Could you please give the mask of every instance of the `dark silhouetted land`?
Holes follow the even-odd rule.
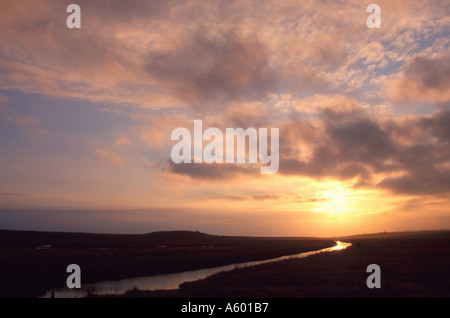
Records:
[[[332,246],[335,239],[351,242],[352,246],[345,250],[319,254],[302,259],[290,260],[220,273],[200,281],[182,284],[179,290],[149,292],[135,291],[117,297],[284,297],[450,297],[450,231],[383,233],[323,239],[319,238],[270,238],[217,236],[185,231],[161,232],[139,235],[125,235],[0,231],[1,297],[36,297],[50,289],[64,286],[67,276],[65,270],[68,264],[75,263],[82,267],[82,283],[86,283],[183,271],[283,256]],[[381,289],[368,289],[366,285],[366,269],[369,264],[378,264],[381,268]]]
[[[266,238],[215,236],[198,232],[180,231],[160,232],[138,235],[127,235],[15,231],[0,230],[0,297],[37,297],[51,289],[65,286],[67,276],[66,269],[69,264],[77,264],[81,267],[82,283],[91,283],[103,281],[179,272],[256,260],[260,260],[325,248],[333,245],[333,240],[313,238]]]
[[[450,298],[450,231],[438,231],[434,232],[420,232],[384,233],[344,237],[338,238],[354,244],[345,250],[319,254],[307,258],[290,260],[220,273],[200,281],[182,284],[179,290],[148,292],[134,291],[120,297],[191,297],[260,298],[337,297],[360,298],[364,297],[417,298],[433,297]],[[381,268],[381,289],[369,289],[365,282],[370,273],[366,273],[366,269],[369,264],[378,264]]]
[[[450,297],[450,231],[439,233],[424,233],[372,235],[343,238],[343,240],[351,242],[353,246],[345,250],[315,255],[307,258],[287,261],[238,270],[228,273],[222,273],[202,281],[183,284],[178,296],[200,296],[233,297]],[[369,274],[365,270],[369,264],[378,264],[381,269],[381,289],[367,289],[366,280]]]

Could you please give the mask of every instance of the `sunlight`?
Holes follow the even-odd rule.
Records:
[[[325,190],[318,191],[318,195],[320,199],[318,201],[316,207],[311,210],[319,212],[342,213],[348,211],[350,200],[351,195],[351,191],[345,189],[341,185]]]

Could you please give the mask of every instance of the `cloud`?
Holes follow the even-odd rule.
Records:
[[[374,113],[372,109],[361,106],[356,100],[335,96],[337,98],[323,99],[315,109],[314,116],[305,117],[299,112],[290,116],[290,120],[280,120],[280,161],[278,175],[306,177],[316,180],[332,179],[344,181],[352,181],[355,188],[363,187],[386,190],[396,194],[424,195],[449,193],[447,177],[450,165],[450,151],[448,146],[450,141],[450,111],[442,110],[435,111],[432,115],[410,115],[393,117],[388,113]],[[260,177],[259,170],[251,166],[223,164],[174,164],[169,162],[167,171],[172,174],[188,176],[193,179],[228,182],[241,178],[251,179]],[[262,195],[254,198],[246,197],[232,198],[236,200],[269,199]],[[229,120],[228,113],[222,115]],[[421,184],[421,177],[426,182]]]
[[[95,156],[103,163],[108,163],[114,165],[121,165],[124,161],[120,156],[113,152],[111,152],[101,148],[97,148],[94,152]]]
[[[141,53],[126,42],[127,40],[120,36],[122,30],[127,28],[122,23],[162,14],[165,10],[156,8],[164,6],[151,1],[146,2],[138,1],[132,6],[126,6],[117,1],[106,2],[102,1],[96,2],[84,1],[78,2],[82,11],[82,29],[70,30],[65,25],[67,15],[66,10],[67,3],[60,1],[43,1],[37,9],[32,1],[22,1],[12,4],[2,4],[1,10],[9,16],[0,22],[2,30],[0,49],[0,88],[67,98],[77,98],[97,102],[122,103],[131,103],[145,106],[149,104],[172,105],[176,103],[173,98],[167,97],[151,89],[152,85],[141,66],[136,60]]]
[[[22,127],[26,129],[30,129],[39,124],[39,119],[33,116],[23,114],[15,110],[10,109],[3,105],[1,104],[7,100],[6,97],[4,97],[0,95],[0,115],[2,119],[2,120],[10,122],[17,126]]]
[[[322,32],[315,32],[312,36],[314,40],[309,47],[311,47],[312,52],[310,53],[314,62],[324,68],[328,71],[333,71],[337,69],[347,61],[348,54],[343,46],[343,42],[339,41],[335,41],[330,35]],[[332,51],[329,47],[333,47]]]
[[[82,11],[82,30],[69,30],[65,25],[67,1],[44,1],[36,6],[34,1],[0,3],[0,11],[5,13],[0,22],[0,89],[13,91],[8,96],[18,95],[22,92],[46,95],[68,100],[79,99],[98,102],[100,116],[110,112],[121,118],[131,118],[131,126],[96,130],[108,135],[97,136],[91,140],[109,140],[109,144],[95,143],[89,152],[101,162],[118,166],[124,163],[124,157],[138,163],[142,158],[152,162],[145,168],[156,169],[163,164],[166,176],[179,176],[228,186],[231,182],[261,177],[259,167],[233,164],[209,165],[168,163],[171,131],[178,127],[191,127],[193,119],[202,119],[205,127],[280,127],[280,173],[281,177],[306,177],[315,179],[354,180],[354,187],[371,187],[402,194],[448,194],[449,114],[445,109],[449,102],[450,62],[447,45],[448,1],[382,1],[382,30],[369,30],[365,24],[367,13],[360,1],[332,2],[264,1],[136,1],[131,4],[120,1],[79,1]],[[38,116],[10,107],[0,94],[0,119],[26,131],[36,131],[41,124]],[[404,116],[397,104],[414,102],[424,105],[439,104],[441,110],[429,115],[414,113]],[[229,200],[282,200],[287,198],[278,193],[261,193],[247,196],[229,196]],[[381,113],[376,108],[387,104],[388,111]],[[321,198],[290,198],[302,202]],[[42,125],[52,124],[43,115]]]
[[[388,190],[394,193],[417,195],[423,195],[449,193],[450,151],[450,111],[440,110],[431,115],[423,116],[411,116],[404,118],[370,118],[369,113],[362,111],[336,111],[324,109],[319,126],[315,128],[306,121],[291,122],[288,127],[308,127],[303,132],[303,138],[311,140],[306,146],[312,148],[307,155],[302,155],[302,144],[297,144],[288,138],[282,140],[284,144],[280,153],[280,174],[304,176],[316,179],[331,178],[341,180],[355,180],[354,187],[364,186]],[[302,134],[299,128],[298,135]]]
[[[388,189],[395,193],[419,195],[437,195],[450,193],[450,150],[449,146],[450,140],[450,111],[440,110],[431,115],[412,121],[415,125],[415,129],[420,129],[421,133],[413,144],[405,147],[399,147],[397,154],[391,158],[398,164],[397,170],[403,175],[391,177],[387,177],[378,184],[379,187]]]
[[[130,145],[130,141],[127,137],[123,136],[120,136],[115,140],[113,145],[119,148],[123,149]]]
[[[164,113],[159,115],[149,115],[135,114],[131,115],[132,119],[136,122],[136,129],[138,132],[140,142],[149,150],[166,152],[170,154],[170,148],[171,134],[173,130],[179,127],[193,127],[193,120],[191,120],[184,115],[180,114],[176,114],[169,115]]]
[[[370,118],[364,110],[355,106],[334,108],[330,106],[319,111],[320,119],[318,124],[312,125],[307,121],[301,119],[289,123],[288,126],[291,131],[298,125],[299,129],[295,130],[300,139],[308,140],[306,147],[309,151],[305,154],[301,147],[305,147],[305,143],[295,144],[295,138],[289,136],[281,141],[283,151],[280,152],[280,167],[279,172],[284,175],[300,175],[319,179],[329,177],[345,180],[358,177],[361,182],[369,182],[373,171],[382,170],[386,160],[396,151],[388,133],[383,130],[378,122]]]
[[[203,200],[207,201],[210,200],[218,200],[237,201],[245,201],[249,199],[247,196],[239,195],[220,195],[216,196],[212,196],[200,199]]]
[[[441,195],[450,193],[450,171],[449,167],[438,169],[429,166],[425,166],[409,171],[407,175],[400,177],[393,177],[385,179],[378,184],[379,187],[388,189],[397,194],[418,195]]]
[[[167,169],[170,173],[188,176],[193,179],[200,180],[214,180],[218,181],[231,180],[251,175],[255,176],[260,174],[259,168],[255,167],[247,167],[240,164],[232,164],[228,163],[219,164],[215,163],[209,164],[182,163],[176,164],[169,160]]]
[[[208,103],[208,107],[214,104],[237,100],[259,100],[275,88],[275,77],[269,65],[266,49],[262,43],[255,39],[244,39],[231,32],[212,36],[208,36],[199,32],[187,41],[185,45],[175,51],[161,52],[152,52],[148,54],[145,69],[151,76],[157,79],[173,93],[182,99],[194,104]]]
[[[388,81],[386,89],[387,93],[395,102],[402,103],[411,103],[423,101],[438,104],[450,101],[450,53],[446,52],[438,57],[432,58],[425,56],[418,56],[409,61],[403,68],[401,73],[394,78]]]
[[[44,130],[40,126],[40,120],[36,116],[28,115],[13,109],[6,104],[7,98],[1,95],[0,96],[0,119],[6,122],[12,123],[14,126],[19,127],[21,131],[23,131],[29,140],[36,142],[44,134]]]
[[[4,192],[0,193],[0,195],[5,196],[22,197],[30,197],[33,195],[22,193],[13,193],[7,192]]]
[[[446,142],[450,142],[450,110],[439,110],[431,116],[426,116],[419,121],[421,121],[421,125],[426,131],[434,136],[438,137],[441,141]]]
[[[134,1],[132,5],[117,1],[79,1],[82,11],[82,29],[70,31],[65,25],[67,1],[43,1],[37,9],[32,0],[11,3],[2,3],[0,9],[6,14],[0,23],[2,31],[0,45],[0,88],[67,98],[76,98],[99,102],[135,104],[144,107],[178,107],[192,105],[205,109],[210,107],[223,108],[231,101],[263,101],[270,93],[288,93],[306,95],[318,93],[354,92],[378,77],[378,71],[386,69],[390,72],[401,62],[423,52],[425,61],[417,60],[410,68],[423,73],[430,63],[429,59],[445,46],[443,33],[448,5],[443,1],[414,2],[414,6],[406,2],[380,1],[383,12],[383,32],[373,33],[364,24],[367,13],[359,1],[348,1],[344,3],[322,2],[313,5],[292,0],[276,4],[265,1],[208,1],[165,2],[159,1]],[[404,84],[404,92],[415,83],[430,83],[420,79]],[[442,100],[434,86],[430,92],[434,100]],[[431,44],[429,48],[421,48],[421,40]],[[402,97],[401,86],[396,98]]]
[[[301,196],[285,194],[281,193],[259,193],[251,195],[233,195],[235,194],[227,195],[221,195],[206,197],[201,200],[215,200],[238,201],[258,201],[275,200],[275,201],[283,199],[284,201],[289,199],[294,200],[297,202],[301,201],[304,202],[312,202],[311,200],[307,199],[302,200]]]

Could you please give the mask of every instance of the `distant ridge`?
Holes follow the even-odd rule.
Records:
[[[47,236],[58,235],[74,235],[82,237],[94,236],[99,237],[105,236],[116,237],[120,236],[123,237],[145,237],[149,238],[166,237],[170,236],[171,237],[186,238],[195,237],[199,238],[200,237],[217,237],[220,235],[213,235],[204,233],[197,231],[182,230],[164,231],[159,231],[144,233],[129,234],[115,233],[101,233],[87,232],[65,231],[50,231],[28,230],[20,230],[0,229],[0,234],[21,235],[43,235]]]
[[[164,231],[158,231],[141,234],[120,234],[98,233],[76,232],[40,231],[16,230],[12,230],[0,229],[0,239],[28,238],[48,240],[56,239],[59,240],[71,239],[84,240],[88,241],[92,239],[98,240],[106,242],[111,239],[119,239],[124,242],[131,241],[146,241],[149,243],[162,243],[168,240],[172,242],[192,242],[216,240],[251,239],[321,239],[327,239],[338,240],[388,238],[435,234],[450,234],[450,230],[446,229],[438,230],[408,231],[389,232],[367,233],[342,236],[320,237],[291,236],[287,237],[255,236],[237,236],[215,235],[205,233],[197,231],[182,230]]]
[[[225,237],[216,236],[194,231],[161,231],[144,234],[108,234],[90,233],[68,232],[19,231],[15,230],[0,230],[0,246],[28,246],[30,247],[42,245],[52,245],[62,247],[79,247],[83,248],[96,246],[107,247],[125,247],[144,246],[148,247],[155,246],[167,246],[186,245],[207,244],[228,239]]]
[[[430,235],[434,234],[438,235],[442,234],[446,234],[450,235],[450,229],[442,229],[440,230],[431,230],[413,231],[409,231],[387,232],[380,232],[376,233],[360,234],[335,237],[343,240],[348,239],[367,239],[386,238],[405,237],[409,236],[426,235]]]
[[[199,237],[203,238],[213,236],[218,236],[216,235],[212,235],[204,233],[197,231],[180,230],[177,230],[173,231],[159,231],[142,234],[148,237],[159,237],[170,236],[174,238],[190,238],[195,237],[199,238]]]

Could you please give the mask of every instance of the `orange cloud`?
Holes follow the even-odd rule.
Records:
[[[95,156],[101,161],[99,162],[108,163],[114,165],[120,165],[123,163],[123,159],[119,156],[116,154],[112,152],[108,152],[107,150],[101,148],[97,148],[94,152]]]
[[[124,149],[123,148],[130,145],[130,141],[127,137],[123,136],[119,136],[116,140],[115,139],[114,146]]]

